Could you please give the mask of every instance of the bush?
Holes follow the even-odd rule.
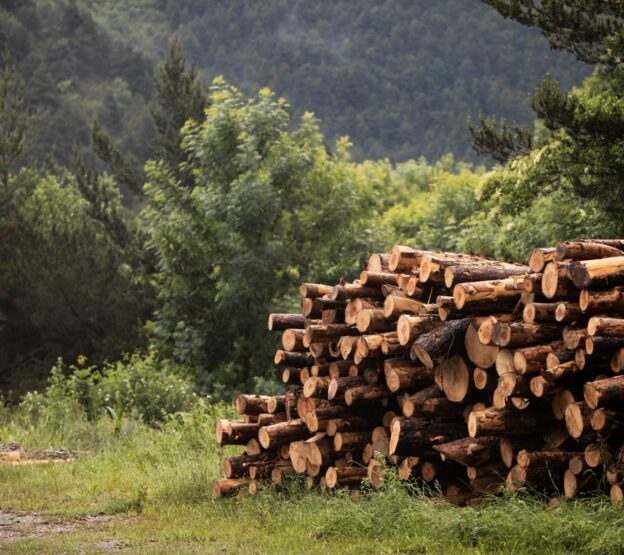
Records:
[[[60,359],[52,370],[48,387],[44,393],[32,392],[27,394],[20,406],[20,411],[31,418],[54,417],[60,422],[68,417],[81,417],[93,421],[106,414],[116,420],[126,416],[133,416],[153,425],[163,422],[170,415],[190,408],[196,398],[190,382],[167,367],[157,366],[152,355],[144,356],[135,354],[124,357],[121,361],[106,364],[100,369],[95,366],[87,366],[85,357],[79,357],[77,364],[67,367]]]

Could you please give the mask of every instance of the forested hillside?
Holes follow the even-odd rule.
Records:
[[[0,3],[0,48],[8,53],[18,66],[20,77],[24,83],[26,107],[37,114],[35,132],[29,140],[28,149],[30,155],[40,162],[51,154],[58,163],[66,166],[72,159],[72,145],[88,146],[90,141],[90,128],[95,117],[117,139],[122,149],[133,154],[142,162],[149,154],[149,143],[153,130],[147,104],[152,95],[154,60],[120,40],[115,39],[90,16],[89,12],[72,1],[5,0]]]
[[[86,145],[90,120],[96,115],[126,151],[143,160],[147,156],[151,130],[146,104],[152,95],[150,76],[157,61],[164,53],[167,37],[174,31],[180,35],[189,59],[197,63],[207,83],[219,74],[249,95],[266,86],[286,97],[296,115],[312,110],[321,121],[321,127],[330,145],[340,135],[349,135],[353,142],[355,159],[388,158],[399,161],[424,155],[433,160],[450,151],[460,160],[476,160],[466,130],[468,117],[476,118],[481,110],[524,122],[532,121],[528,97],[545,73],[550,73],[566,87],[580,83],[588,69],[568,54],[551,52],[539,32],[507,22],[479,1],[454,0],[440,2],[389,0],[382,2],[345,0],[312,2],[277,0],[258,2],[212,2],[152,0],[27,0],[2,2],[0,17],[0,44],[16,56],[26,84],[29,103],[42,111],[33,150],[40,159],[53,147],[57,158],[65,163],[72,140]]]

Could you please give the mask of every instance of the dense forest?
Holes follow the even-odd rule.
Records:
[[[167,2],[123,3],[31,0],[2,3],[1,36],[7,49],[0,78],[0,348],[0,386],[9,400],[44,384],[53,366],[53,379],[72,373],[72,386],[94,406],[89,391],[106,379],[171,384],[159,375],[189,380],[196,391],[226,397],[260,379],[265,390],[277,386],[268,371],[273,340],[265,332],[267,312],[295,308],[295,288],[300,281],[351,278],[367,255],[399,243],[432,249],[459,250],[507,259],[522,259],[532,247],[585,236],[621,236],[624,107],[622,81],[623,12],[570,0],[563,24],[557,13],[559,2],[448,2],[422,7],[409,27],[411,4],[391,2],[363,9],[360,3],[293,3],[295,19],[272,3],[218,4],[206,11],[203,3]],[[354,25],[366,30],[328,48],[327,37],[340,27],[345,33]],[[555,70],[531,96],[529,113],[521,101],[547,69]],[[470,160],[478,154],[498,164],[491,170]],[[580,87],[569,88],[589,67],[593,71]],[[509,123],[509,117],[529,121],[527,125]],[[157,42],[167,40],[162,60]],[[426,65],[438,59],[439,72]],[[352,68],[354,81],[343,80]]]
[[[41,160],[52,151],[59,162],[67,164],[72,144],[87,145],[93,117],[118,141],[121,148],[142,162],[147,159],[153,130],[147,105],[155,94],[150,79],[157,61],[164,55],[168,35],[177,31],[190,60],[197,64],[206,83],[219,74],[249,96],[266,85],[288,100],[296,117],[309,110],[319,118],[328,146],[344,134],[353,140],[352,154],[357,160],[385,158],[398,161],[424,156],[433,160],[451,151],[458,160],[477,161],[465,131],[468,118],[477,119],[481,110],[524,123],[532,121],[528,99],[541,78],[548,72],[566,87],[579,83],[589,70],[569,54],[551,52],[538,31],[507,23],[478,1],[454,0],[439,2],[392,0],[381,2],[313,2],[274,0],[262,2],[211,2],[151,0],[25,0],[0,3],[0,47],[9,46],[25,81],[27,105],[40,110],[37,135],[31,139],[31,152]]]

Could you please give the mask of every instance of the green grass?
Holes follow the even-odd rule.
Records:
[[[104,418],[92,425],[73,417],[57,423],[10,419],[0,429],[2,440],[28,439],[33,447],[44,447],[66,435],[83,448],[94,449],[93,455],[69,464],[32,467],[0,465],[0,508],[18,513],[36,511],[68,525],[69,529],[3,545],[0,534],[0,553],[104,553],[113,546],[127,553],[368,553],[619,553],[624,550],[624,512],[612,507],[607,498],[561,503],[549,508],[547,501],[531,495],[492,499],[477,508],[456,508],[440,501],[409,493],[400,483],[393,481],[379,491],[358,494],[306,492],[296,480],[281,492],[268,487],[252,498],[211,500],[210,481],[220,475],[222,453],[213,440],[214,409],[202,405],[191,413],[173,419],[158,431],[130,418],[120,422]],[[110,514],[114,518],[104,522],[88,522],[81,515]],[[76,428],[84,430],[81,437]]]

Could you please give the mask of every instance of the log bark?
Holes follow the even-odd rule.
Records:
[[[306,353],[278,350],[275,355],[274,362],[277,366],[288,366],[297,368],[301,368],[313,365],[314,361],[313,357]]]
[[[362,386],[366,384],[364,377],[360,376],[355,376],[351,377],[332,378],[328,387],[327,397],[329,401],[337,397],[343,396],[346,390],[353,387]]]
[[[513,356],[513,364],[516,372],[520,374],[530,374],[538,372],[546,367],[546,362],[547,356],[557,350],[561,349],[563,345],[560,341],[545,345],[537,345],[519,348],[514,351]]]
[[[339,468],[335,467],[329,467],[326,473],[325,478],[326,484],[328,489],[333,489],[339,486],[344,487],[350,487],[359,485],[367,477],[367,470],[365,467],[349,466]]]
[[[447,266],[444,271],[444,282],[447,288],[451,289],[455,284],[463,282],[472,282],[498,280],[510,277],[520,277],[531,272],[531,269],[527,266],[502,263],[495,263],[490,261],[483,263],[470,263],[453,266]]]
[[[269,449],[277,447],[285,443],[287,443],[305,438],[309,435],[309,431],[305,422],[301,419],[295,419],[289,421],[259,428],[258,439],[261,445],[265,449]]]
[[[589,336],[595,336],[619,338],[624,339],[624,319],[604,317],[597,317],[595,316],[590,319],[587,326],[587,332]]]
[[[511,277],[500,280],[496,280],[472,282],[460,283],[454,286],[453,291],[453,298],[458,309],[485,301],[489,303],[493,306],[506,301],[515,301],[522,295],[524,279]]]
[[[274,453],[265,452],[260,454],[252,455],[245,454],[238,456],[225,458],[223,463],[224,473],[227,478],[240,478],[248,475],[251,467],[272,467],[275,463],[277,459]]]
[[[271,313],[268,318],[268,331],[283,331],[290,328],[297,329],[303,329],[305,326],[305,318],[303,315],[297,314]]]
[[[515,411],[507,409],[499,409],[491,408],[485,410],[471,413],[469,418],[468,427],[470,437],[477,437],[483,435],[496,435],[501,434],[511,436],[533,434],[542,429],[547,420],[544,415],[538,412],[524,412],[520,414]]]
[[[473,264],[486,263],[487,261],[481,257],[477,257],[460,253],[429,253],[422,257],[419,269],[419,278],[424,283],[429,283],[439,285],[444,285],[445,275],[445,269],[450,266],[460,266],[464,264]]]
[[[407,313],[413,314],[415,315],[436,314],[438,309],[437,304],[427,304],[415,299],[393,295],[389,295],[384,302],[384,316],[387,318],[395,318]]]
[[[397,274],[392,272],[374,272],[366,270],[361,272],[360,277],[360,282],[363,286],[374,287],[380,287],[383,285],[397,285]]]
[[[375,298],[382,299],[383,295],[380,287],[365,286],[358,283],[351,284],[336,285],[329,296],[333,300],[346,300],[358,298]]]
[[[308,348],[312,343],[335,340],[343,336],[347,336],[358,335],[358,329],[347,324],[322,324],[320,325],[310,325],[305,328],[304,345]]]
[[[588,241],[575,241],[573,242],[563,242],[558,244],[556,248],[555,257],[555,261],[570,260],[590,260],[622,256],[624,253],[620,249],[604,244]]]
[[[331,295],[333,288],[332,286],[322,284],[304,283],[300,285],[300,297],[305,298],[313,299],[327,295]]]
[[[384,371],[385,379],[388,389],[394,393],[422,388],[433,383],[433,370],[425,367],[418,366],[402,359],[387,359],[384,363]]]
[[[440,397],[418,402],[411,401],[407,408],[404,406],[403,415],[409,417],[414,416],[432,418],[441,421],[450,420],[455,421],[462,417],[463,407],[460,403],[455,403],[444,397]]]
[[[437,422],[422,418],[395,417],[391,426],[391,433],[389,450],[390,454],[402,455],[407,456],[417,454],[421,451],[431,449],[431,446],[449,442],[465,436],[466,428],[464,423]]]
[[[433,447],[443,458],[454,461],[465,466],[479,466],[500,460],[500,439],[496,436],[483,436],[478,438],[466,437],[442,444]]]
[[[257,423],[245,423],[241,421],[233,421],[222,419],[218,419],[216,425],[216,440],[219,445],[245,445],[251,439],[256,437],[260,428]]]
[[[574,285],[579,289],[587,288],[591,286],[598,287],[606,287],[624,284],[624,256],[618,256],[593,260],[574,262],[570,265],[569,272],[570,277]]]
[[[549,342],[550,342],[561,336],[561,330],[559,326],[552,324],[530,324],[522,322],[506,323],[498,322],[495,329],[494,343],[501,347],[514,348]]]
[[[619,375],[613,377],[586,383],[584,387],[584,397],[587,405],[593,409],[605,407],[610,408],[616,408],[622,405],[624,398],[624,375]]]
[[[368,385],[349,388],[345,391],[345,403],[349,406],[355,406],[381,400],[391,396],[392,394],[385,384],[380,385]]]
[[[418,359],[428,368],[432,369],[434,365],[433,359],[442,356],[451,356],[463,350],[464,338],[470,319],[466,318],[464,319],[450,321],[440,325],[432,330],[421,335],[414,341],[410,351],[410,355],[413,360]]]
[[[566,302],[561,302],[556,305],[555,317],[557,322],[568,323],[572,323],[584,321],[586,317],[581,310],[578,303]]]
[[[582,311],[591,314],[601,314],[611,312],[624,312],[624,287],[620,286],[604,291],[598,291],[582,289],[579,295],[579,306]]]

